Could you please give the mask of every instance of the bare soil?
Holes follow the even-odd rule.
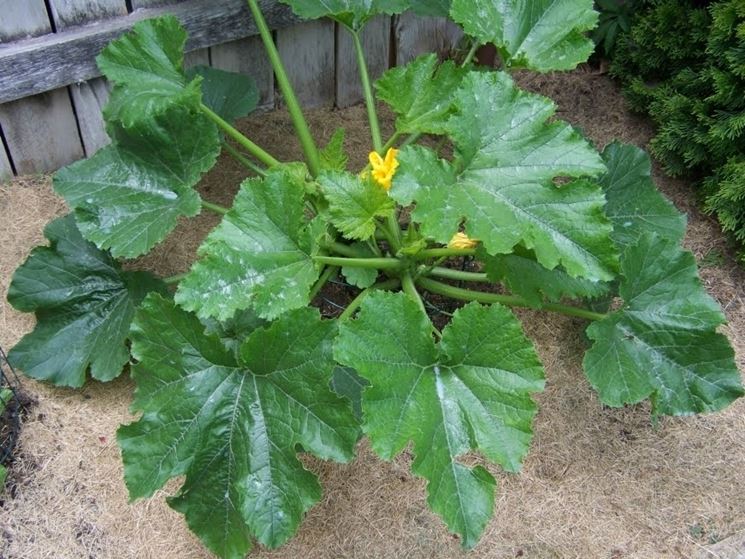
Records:
[[[411,455],[406,452],[389,464],[378,460],[363,441],[356,462],[341,466],[311,460],[308,465],[321,476],[326,496],[309,514],[296,538],[280,550],[256,549],[253,557],[262,558],[531,558],[673,558],[721,556],[710,544],[745,532],[745,399],[716,415],[651,421],[647,405],[608,410],[601,405],[581,373],[581,357],[586,345],[580,320],[521,310],[518,314],[538,348],[547,370],[547,389],[538,397],[540,408],[532,450],[519,476],[493,470],[500,482],[496,512],[479,546],[468,555],[426,505],[424,483],[409,473]],[[175,480],[149,500],[128,503],[115,435],[118,424],[134,420],[128,409],[134,387],[126,374],[109,384],[89,383],[80,391],[57,389],[26,379],[23,386],[38,402],[26,419],[4,502],[0,507],[0,557],[8,559],[80,558],[197,559],[211,556],[189,531],[182,517],[167,506],[164,497],[178,490]],[[0,345],[8,349],[33,327],[34,317],[16,312],[4,301],[11,274],[36,244],[43,243],[42,228],[51,218],[66,212],[64,203],[52,193],[49,176],[24,177],[0,187]],[[646,122],[628,113],[616,87],[605,76],[583,69],[567,74],[518,77],[523,85],[557,100],[558,116],[580,127],[600,148],[615,138],[644,146],[653,132]],[[745,274],[735,263],[716,223],[696,210],[695,192],[685,181],[668,179],[656,168],[658,185],[690,219],[686,244],[705,265],[701,272],[706,288],[722,305],[731,323],[723,329],[735,345],[739,369],[745,370]],[[199,243],[217,219],[206,215],[182,224],[167,242],[137,264],[168,275],[187,270]],[[337,126],[346,127],[354,165],[364,164],[369,142],[363,107],[310,113],[311,127],[326,140]],[[245,120],[240,128],[282,160],[300,157],[287,114],[277,111]],[[199,187],[206,200],[228,205],[244,172],[229,159],[224,158]],[[391,115],[385,115],[385,127],[390,131]]]

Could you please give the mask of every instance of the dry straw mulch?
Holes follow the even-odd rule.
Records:
[[[585,343],[581,321],[522,310],[518,314],[537,345],[547,371],[547,390],[538,397],[540,408],[532,451],[520,476],[495,472],[500,481],[495,516],[476,550],[466,555],[436,516],[426,509],[424,483],[409,473],[410,456],[407,452],[391,463],[382,463],[361,443],[358,460],[348,466],[312,462],[308,465],[320,474],[326,492],[323,501],[310,512],[297,537],[279,551],[256,550],[257,558],[550,558],[645,558],[716,557],[704,549],[713,542],[745,532],[745,399],[720,414],[690,418],[665,419],[653,426],[646,406],[604,410],[581,374],[581,356]],[[125,376],[107,385],[92,383],[78,391],[56,389],[25,379],[23,388],[39,401],[27,416],[7,490],[0,508],[0,557],[9,559],[78,558],[194,559],[210,556],[189,531],[181,516],[168,508],[163,498],[179,486],[174,482],[150,500],[128,504],[115,436],[118,424],[133,420],[128,411],[134,385]],[[0,345],[9,349],[33,326],[33,317],[15,312],[4,301],[10,276],[32,247],[43,242],[42,228],[51,218],[66,211],[63,203],[52,193],[48,176],[22,178],[0,187]],[[553,97],[559,103],[559,116],[579,126],[601,147],[616,137],[643,146],[652,134],[647,124],[627,112],[615,86],[604,76],[581,70],[570,74],[519,77],[524,86]],[[701,270],[705,285],[723,306],[731,323],[725,329],[736,348],[738,364],[745,371],[745,274],[729,259],[727,247],[715,223],[695,209],[695,192],[683,181],[670,180],[656,170],[659,186],[689,216],[690,228],[686,244],[700,258],[716,264]],[[166,275],[186,270],[202,237],[217,221],[208,215],[182,224],[176,235],[139,263]],[[348,128],[347,146],[360,166],[364,161],[369,143],[363,108],[311,114],[312,127],[325,139],[340,125]],[[299,156],[286,113],[277,112],[244,121],[241,128],[281,159]],[[201,192],[209,200],[228,205],[243,171],[226,159],[201,182]],[[725,254],[720,263],[710,255]]]

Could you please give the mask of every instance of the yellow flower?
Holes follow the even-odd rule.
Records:
[[[392,180],[399,165],[396,157],[399,151],[390,147],[384,159],[376,151],[370,152],[369,159],[372,169],[372,176],[379,185],[386,190],[391,189]]]
[[[448,243],[448,248],[457,249],[471,249],[476,247],[480,241],[476,239],[470,239],[465,233],[457,232]]]

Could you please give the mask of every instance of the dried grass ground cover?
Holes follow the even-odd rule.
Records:
[[[580,371],[584,342],[580,321],[523,310],[519,314],[536,344],[547,370],[547,391],[538,397],[540,408],[533,447],[521,475],[509,476],[495,471],[501,483],[494,517],[476,551],[466,555],[440,521],[425,506],[424,483],[409,473],[410,456],[405,454],[392,463],[381,463],[362,443],[358,459],[350,465],[309,464],[321,477],[326,492],[324,500],[310,512],[297,537],[279,551],[256,550],[256,558],[553,558],[644,558],[717,557],[705,549],[710,543],[745,532],[745,399],[718,415],[666,420],[652,426],[648,408],[603,409]],[[26,379],[23,387],[38,401],[26,419],[10,481],[0,508],[0,558],[166,558],[191,559],[209,557],[180,516],[166,505],[161,491],[152,500],[128,504],[115,437],[118,424],[133,420],[128,411],[134,385],[125,376],[109,384],[90,383],[81,391],[55,389]],[[43,242],[42,227],[53,217],[67,211],[51,190],[49,177],[27,177],[0,187],[0,345],[8,349],[33,327],[33,317],[17,313],[4,302],[11,274],[35,245]],[[614,138],[644,146],[652,132],[646,123],[628,114],[614,85],[605,77],[581,70],[567,75],[520,77],[523,85],[558,100],[559,116],[579,126],[601,147]],[[696,211],[694,191],[683,182],[670,180],[657,171],[658,185],[690,219],[686,246],[709,265],[701,271],[707,288],[723,307],[731,324],[725,329],[736,348],[738,366],[745,371],[745,274],[727,256],[727,246],[714,222]],[[173,237],[141,262],[165,276],[187,270],[202,237],[217,221],[207,214],[182,225]],[[346,127],[355,165],[363,165],[369,143],[363,107],[335,112],[316,111],[310,115],[312,127],[325,140],[338,125]],[[299,158],[288,117],[280,112],[246,120],[241,128],[281,159]],[[225,158],[200,184],[205,199],[228,205],[243,171]]]

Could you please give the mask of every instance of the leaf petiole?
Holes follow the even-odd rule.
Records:
[[[462,249],[448,248],[425,249],[420,251],[411,257],[417,260],[426,260],[432,258],[451,257],[468,256],[472,256],[476,254],[476,249]]]
[[[248,138],[204,104],[200,104],[200,109],[228,135],[232,138],[248,151],[252,155],[268,166],[272,167],[280,164],[280,162]]]
[[[343,321],[351,317],[360,306],[366,297],[372,292],[378,290],[387,290],[392,289],[398,286],[400,282],[400,280],[394,278],[374,285],[362,291],[353,299],[345,310],[339,315],[338,320]]]
[[[231,155],[236,161],[259,176],[266,177],[267,175],[266,171],[251,161],[242,154],[235,148],[227,142],[223,142],[223,147],[227,153]]]
[[[203,208],[213,212],[220,215],[226,215],[229,211],[229,209],[219,205],[203,200],[202,200],[201,204]]]
[[[350,31],[353,38],[361,81],[365,99],[372,137],[374,149],[381,155],[385,154],[375,103],[375,97],[372,88],[365,58],[363,47],[358,32]]]
[[[487,304],[497,303],[513,307],[528,307],[532,306],[524,299],[516,296],[480,292],[456,287],[426,278],[420,278],[416,281],[420,286],[430,292],[465,301],[475,301]],[[607,315],[575,307],[550,303],[544,303],[540,309],[594,321],[603,320]]]
[[[246,0],[252,13],[266,51],[275,73],[276,79],[291,117],[304,152],[309,171],[314,178],[320,173],[320,157],[319,152],[304,116],[298,100],[280,57],[271,33],[256,0]]]
[[[486,273],[476,273],[435,266],[423,275],[426,275],[459,281],[482,282],[489,282],[489,280]]]
[[[404,264],[401,260],[394,258],[348,258],[321,256],[316,256],[312,259],[319,263],[332,266],[365,268],[383,270],[397,270],[403,268]]]
[[[309,300],[313,300],[318,294],[325,285],[339,270],[339,268],[334,266],[327,266],[326,268],[312,288],[311,288],[309,296]]]

